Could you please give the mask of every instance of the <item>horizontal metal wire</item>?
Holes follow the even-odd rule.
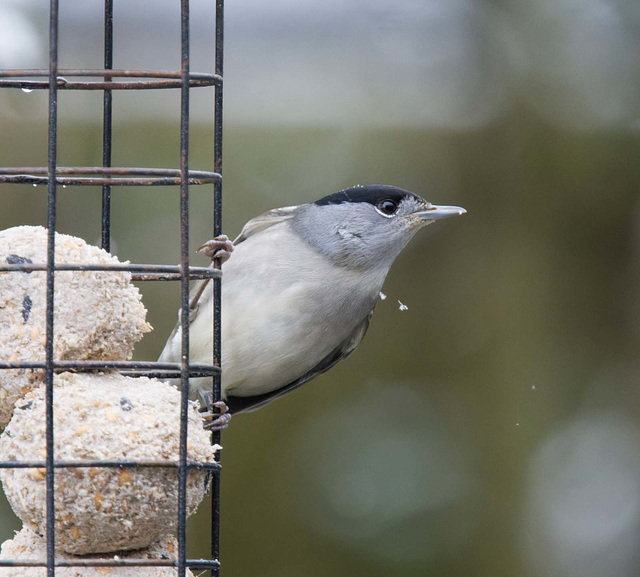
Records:
[[[129,90],[152,89],[182,88],[181,71],[141,70],[107,69],[63,69],[58,71],[56,84],[58,89],[67,90]],[[0,88],[17,88],[28,90],[49,89],[49,80],[34,81],[20,79],[38,77],[49,77],[49,69],[13,69],[11,70],[0,70]],[[204,73],[190,73],[188,79],[190,88],[215,86],[222,84],[222,77],[216,74]],[[65,77],[104,77],[99,81],[70,81]],[[138,78],[143,79],[136,81],[113,81],[112,78]]]
[[[181,185],[181,172],[177,169],[129,167],[92,167],[56,167],[56,183],[65,186],[168,186]],[[0,183],[47,185],[49,181],[49,174],[48,167],[1,167],[0,172]],[[189,184],[198,185],[217,183],[221,181],[221,175],[217,172],[189,170]],[[86,175],[101,175],[96,177]]]
[[[99,467],[104,468],[170,468],[177,469],[179,466],[179,461],[163,460],[140,460],[136,461],[122,460],[73,460],[69,461],[54,461],[53,468],[95,468]],[[42,461],[0,461],[0,469],[18,469],[27,468],[42,469],[46,468],[46,463],[43,459]],[[196,463],[198,462],[187,461],[187,468],[195,470],[205,470],[217,472],[221,469],[221,465],[217,462]]]
[[[162,567],[164,566],[173,567],[178,567],[178,560],[170,559],[137,559],[131,558],[123,559],[115,556],[111,559],[84,559],[80,557],[72,559],[56,559],[54,565],[57,567]],[[0,560],[0,567],[48,567],[47,561],[27,560]],[[220,567],[220,562],[216,560],[196,559],[186,559],[185,566],[191,569],[216,569]]]
[[[60,263],[54,266],[54,271],[91,271],[132,272],[134,280],[181,280],[182,265],[119,264],[82,264]],[[48,266],[44,263],[17,263],[13,264],[0,264],[0,275],[4,272],[22,272],[29,273],[35,271],[46,271]],[[189,267],[189,276],[191,280],[215,278],[220,278],[222,274],[220,270],[209,267]]]
[[[162,371],[163,376],[167,378],[179,378],[181,374],[182,363],[170,363],[154,361],[122,361],[100,360],[70,360],[66,361],[54,360],[51,365],[56,372],[68,371],[87,372],[100,370],[123,369],[150,371]],[[31,369],[45,369],[47,365],[46,361],[17,361],[15,362],[0,362],[0,370]],[[188,368],[190,377],[207,377],[216,375],[220,373],[220,367],[214,365],[198,364],[190,364]]]

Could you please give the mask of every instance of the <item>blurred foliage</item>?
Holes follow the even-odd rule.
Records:
[[[526,506],[526,473],[530,455],[549,433],[577,413],[597,374],[634,360],[638,346],[638,185],[638,138],[620,134],[570,134],[545,124],[522,109],[505,118],[473,133],[389,129],[367,130],[226,127],[225,140],[225,232],[236,235],[244,221],[268,208],[308,201],[354,183],[386,182],[406,187],[437,203],[460,204],[470,211],[463,217],[432,226],[414,240],[392,269],[370,331],[357,354],[302,390],[257,413],[236,417],[223,436],[222,552],[226,575],[425,575],[521,575],[527,565],[519,546]],[[113,236],[118,257],[136,262],[174,263],[178,261],[178,192],[169,188],[120,188],[113,191]],[[178,126],[128,123],[114,128],[115,165],[178,166]],[[59,191],[58,230],[97,243],[100,232],[100,190],[68,187]],[[137,358],[154,360],[176,320],[178,283],[141,283],[154,332],[138,345]],[[42,124],[4,123],[0,152],[3,165],[45,165],[46,132]],[[45,222],[46,188],[2,185],[0,228]],[[61,123],[60,165],[90,165],[100,163],[100,127]],[[211,235],[211,190],[191,187],[193,249]],[[191,168],[211,167],[212,136],[208,126],[193,126]],[[206,555],[208,513],[204,505],[189,526],[194,555]],[[18,526],[4,504],[3,539]],[[408,507],[392,497],[405,493],[413,496]],[[616,381],[605,378],[599,387],[616,388]],[[398,299],[409,307],[400,312]]]

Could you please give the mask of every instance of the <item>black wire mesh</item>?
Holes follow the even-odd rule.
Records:
[[[220,399],[221,299],[220,270],[189,266],[189,186],[214,183],[213,236],[221,235],[222,219],[222,87],[224,30],[223,21],[224,0],[215,0],[215,73],[191,73],[190,66],[189,0],[181,0],[181,69],[177,71],[113,69],[113,0],[104,0],[104,69],[58,69],[59,0],[49,0],[49,68],[45,70],[0,70],[0,88],[45,89],[49,90],[48,111],[48,165],[44,167],[0,167],[0,183],[47,184],[47,264],[23,263],[0,265],[0,271],[22,272],[38,270],[47,272],[45,362],[0,362],[0,369],[44,369],[46,410],[46,456],[44,460],[0,462],[0,468],[46,468],[46,492],[47,552],[46,561],[19,560],[0,560],[0,566],[46,566],[48,577],[54,577],[56,567],[174,566],[180,577],[184,577],[187,568],[211,570],[213,576],[219,575],[220,462],[204,464],[187,460],[188,390],[190,377],[213,376],[214,400]],[[84,467],[151,468],[161,467],[178,469],[178,560],[158,559],[55,559],[55,469]],[[180,452],[178,461],[75,460],[71,461],[54,461],[53,375],[64,370],[90,371],[115,369],[129,376],[181,378]],[[54,287],[57,273],[76,270],[125,271],[132,273],[133,280],[154,281],[181,281],[182,355],[180,363],[136,361],[54,361]],[[57,185],[69,186],[92,185],[102,187],[101,231],[103,248],[109,252],[111,243],[111,190],[113,186],[158,186],[175,185],[180,187],[180,217],[181,262],[179,266],[144,264],[99,265],[89,264],[55,264]],[[181,92],[180,151],[180,169],[112,167],[113,91],[179,88]],[[58,90],[103,90],[103,167],[58,167],[57,162]],[[193,469],[207,470],[212,473],[211,559],[187,559],[186,510],[187,472]],[[189,93],[191,88],[214,86],[214,172],[189,170]],[[189,364],[189,280],[212,279],[214,288],[213,365]],[[212,442],[219,443],[220,433],[214,431]]]

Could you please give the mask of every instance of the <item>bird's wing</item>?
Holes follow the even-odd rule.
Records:
[[[284,207],[270,210],[252,219],[246,223],[238,236],[232,243],[237,245],[251,236],[268,228],[280,222],[286,221],[294,216],[300,210],[301,206],[294,206]],[[190,292],[190,307],[193,311],[190,317],[190,324],[194,320],[197,315],[197,305],[201,304],[200,300],[203,292],[207,286],[210,279],[205,279],[194,284]],[[172,339],[177,329],[177,327],[169,338]]]
[[[254,218],[247,222],[238,236],[234,241],[235,246],[256,233],[260,232],[271,226],[289,219],[293,217],[300,210],[301,206],[290,206],[288,207],[278,208],[266,212],[261,215]]]
[[[230,396],[225,401],[231,413],[246,412],[258,409],[270,403],[280,397],[294,390],[333,367],[337,363],[352,354],[363,338],[369,326],[373,313],[373,309],[347,338],[318,364],[309,371],[294,381],[280,388],[268,393],[248,397]]]

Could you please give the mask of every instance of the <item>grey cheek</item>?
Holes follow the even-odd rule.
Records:
[[[349,240],[360,239],[363,237],[358,233],[350,231],[348,228],[340,227],[342,228],[338,228],[337,232],[340,237],[345,240]]]

